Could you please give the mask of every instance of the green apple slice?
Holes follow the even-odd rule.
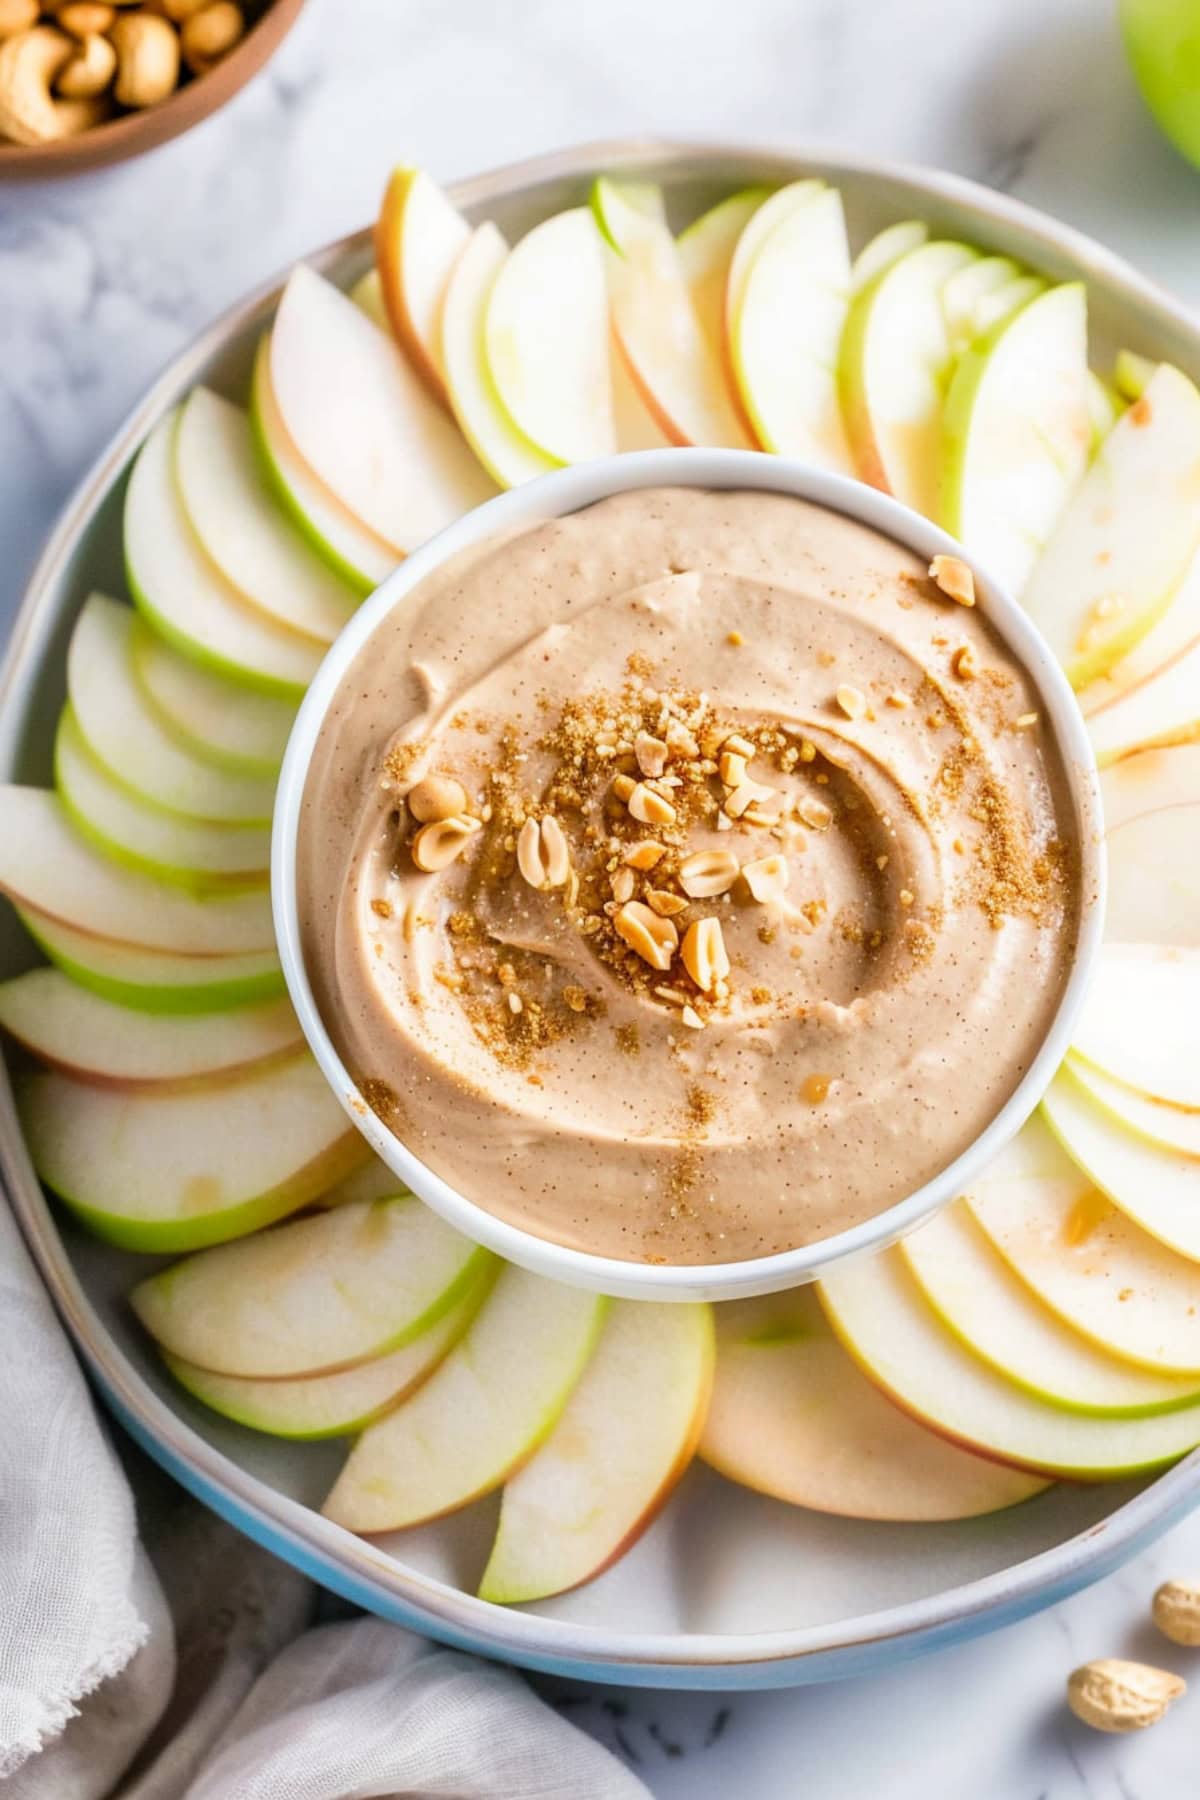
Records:
[[[179,414],[171,412],[153,430],[136,459],[125,497],[124,542],[127,579],[134,601],[156,631],[195,662],[257,689],[298,696],[311,680],[321,659],[321,647],[295,632],[285,630],[238,595],[205,556],[183,510],[174,477],[174,438]]]
[[[269,893],[259,890],[201,897],[123,867],[94,851],[69,823],[57,796],[39,789],[0,786],[0,889],[18,906],[31,909],[82,932],[147,949],[200,957],[275,949]]]
[[[856,295],[872,284],[897,261],[926,242],[929,235],[928,227],[924,222],[913,220],[895,222],[880,231],[857,253],[852,266],[851,283],[852,293]]]
[[[824,191],[825,183],[818,178],[803,178],[778,189],[769,195],[747,220],[735,246],[728,270],[725,289],[725,330],[730,333],[735,319],[741,312],[750,271],[766,241],[782,223]]]
[[[29,1152],[38,1174],[93,1233],[125,1249],[161,1253],[184,1252],[252,1233],[307,1204],[363,1156],[362,1141],[328,1088],[316,1064],[307,1054],[202,1087],[161,1093],[98,1086],[52,1071],[35,1073],[20,1084],[18,1103]]]
[[[424,1382],[467,1329],[492,1283],[490,1270],[439,1319],[402,1348],[337,1372],[284,1379],[265,1380],[214,1373],[165,1352],[164,1362],[182,1386],[216,1412],[250,1428],[284,1438],[309,1440],[357,1434],[402,1402]]]
[[[55,785],[73,825],[102,851],[121,862],[161,880],[198,891],[226,891],[233,886],[262,886],[269,878],[270,832],[253,826],[223,825],[186,818],[149,805],[112,779],[90,753],[69,704],[61,716],[55,744]]]
[[[1194,642],[1188,649],[1127,692],[1087,718],[1088,732],[1098,761],[1102,767],[1143,749],[1185,743],[1200,737],[1200,642]]]
[[[765,186],[747,188],[729,196],[693,221],[677,238],[677,254],[693,309],[707,341],[721,354],[725,340],[726,298],[731,265],[741,237],[751,218],[771,198],[772,190]]]
[[[821,188],[786,212],[760,242],[736,289],[730,276],[729,348],[741,398],[760,443],[767,450],[800,457],[821,467],[850,472],[852,465],[838,396],[837,359],[849,302],[850,261],[841,196],[835,189]],[[778,194],[749,224],[741,242],[753,235],[759,219],[779,201]]]
[[[444,402],[446,398],[440,348],[441,309],[450,275],[469,238],[470,226],[428,174],[416,167],[401,167],[392,172],[374,231],[376,260],[391,329],[432,392]]]
[[[553,462],[565,464],[613,454],[617,448],[609,378],[609,313],[603,246],[592,210],[585,206],[556,214],[530,230],[509,253],[491,287],[485,318],[486,361],[503,405],[522,432]]]
[[[1200,1374],[1200,1269],[1147,1234],[1101,1194],[1065,1152],[1043,1122],[1035,1116],[967,1197],[967,1205],[989,1240],[1022,1281],[1065,1322],[1102,1349],[1160,1373],[1191,1375]]]
[[[384,296],[381,278],[377,269],[373,268],[366,271],[349,291],[349,298],[378,329],[390,334],[391,324]]]
[[[1122,349],[1115,358],[1113,370],[1113,380],[1116,390],[1126,401],[1134,402],[1139,399],[1159,366],[1154,360],[1127,349]]]
[[[954,359],[940,296],[947,279],[977,258],[977,252],[962,243],[934,241],[914,249],[895,262],[854,298],[848,314],[839,357],[839,386],[849,442],[861,478],[930,517],[937,513],[940,472],[943,399]]]
[[[132,660],[133,612],[127,605],[93,593],[77,618],[67,656],[67,684],[74,718],[90,752],[119,784],[144,800],[175,815],[221,823],[269,825],[272,816],[275,779],[238,773],[196,756],[174,739],[158,718],[135,679]]]
[[[1112,946],[1143,943],[1156,946],[1178,948],[1200,945],[1200,859],[1195,848],[1200,841],[1200,803],[1160,807],[1126,821],[1108,832],[1108,890],[1105,913],[1105,937]],[[1179,748],[1166,754],[1181,754]]]
[[[317,1204],[326,1209],[366,1201],[406,1197],[410,1191],[378,1156],[372,1155],[365,1162],[321,1195]]]
[[[1139,1144],[1174,1152],[1189,1159],[1200,1159],[1200,1113],[1171,1105],[1127,1086],[1105,1072],[1075,1056],[1069,1054],[1063,1068],[1108,1124],[1132,1135]],[[1120,1199],[1112,1189],[1117,1172],[1115,1168],[1102,1184],[1119,1205]],[[1192,1175],[1200,1175],[1199,1160],[1191,1168]]]
[[[316,552],[354,591],[364,596],[373,591],[394,569],[399,559],[392,548],[357,519],[340,502],[305,463],[287,432],[271,386],[269,336],[263,335],[257,351],[252,382],[250,418],[256,446],[265,474],[286,512]]]
[[[285,997],[213,1014],[176,1017],[149,1014],[117,1005],[76,984],[55,968],[38,968],[0,984],[0,1026],[39,1059],[76,1078],[113,1086],[183,1085],[216,1076],[226,1076],[261,1061],[295,1051],[303,1042],[294,1012]]]
[[[542,1279],[516,1267],[506,1267],[467,1334],[411,1399],[360,1437],[322,1509],[327,1517],[355,1531],[372,1533],[404,1528],[449,1513],[498,1488],[551,1433],[594,1349],[607,1304],[602,1297]]]
[[[713,1394],[699,1454],[724,1476],[756,1491],[808,1510],[882,1522],[927,1522],[976,1517],[1022,1501],[1043,1489],[1044,1481],[980,1457],[944,1441],[889,1402],[859,1370],[837,1340],[810,1287],[753,1300],[728,1302],[716,1308],[718,1354]]]
[[[1047,283],[1040,276],[1024,275],[980,297],[975,310],[973,335],[977,339],[991,334],[1046,291]]]
[[[622,188],[601,177],[592,190],[592,208],[612,252],[606,263],[615,334],[637,388],[664,433],[674,443],[752,448],[728,387],[719,351],[707,338],[692,303],[679,252],[667,226],[632,204]]]
[[[706,1305],[614,1301],[610,1307],[595,1350],[550,1435],[505,1485],[495,1541],[479,1589],[480,1598],[502,1604],[527,1603],[567,1591],[599,1574],[636,1541],[663,1506],[691,1462],[700,1437],[712,1387],[714,1356],[712,1309]]]
[[[449,279],[442,315],[442,363],[454,416],[477,457],[498,484],[509,489],[560,466],[528,439],[506,411],[487,362],[485,324],[489,298],[509,251],[500,230],[488,221],[472,234]]]
[[[1088,374],[1088,397],[1092,436],[1091,449],[1094,454],[1118,420],[1125,406],[1119,394],[1090,368]]]
[[[409,1344],[451,1309],[492,1265],[494,1259],[410,1196],[343,1206],[184,1260],[139,1284],[131,1301],[143,1325],[167,1352],[216,1373],[274,1380],[346,1369]]]
[[[196,387],[182,406],[175,441],[175,473],[184,509],[200,544],[232,587],[246,600],[283,626],[326,646],[333,641],[351,615],[358,597],[310,550],[277,505],[259,468],[248,418],[241,409],[205,387]]]
[[[129,648],[134,677],[162,724],[183,746],[197,756],[241,774],[273,777],[278,771],[296,714],[296,703],[272,695],[258,693],[230,681],[179,654],[135,615]]]
[[[1072,1040],[1072,1051],[1119,1081],[1165,1103],[1200,1110],[1200,1063],[1196,1058],[1197,1010],[1200,1005],[1200,951],[1146,944],[1108,945],[1098,961]]]
[[[980,302],[987,296],[1021,278],[1021,267],[1011,259],[1000,256],[987,256],[967,265],[949,277],[941,291],[941,299],[952,349],[956,356],[970,348],[978,333],[978,318]]]
[[[451,420],[390,338],[380,331],[335,287],[302,263],[293,271],[281,298],[270,340],[270,382],[281,419],[299,455],[349,512],[390,545],[397,556],[409,553],[495,491]]]
[[[892,1400],[934,1430],[982,1453],[1048,1475],[1082,1479],[1115,1478],[1152,1470],[1175,1461],[1200,1443],[1200,1405],[1139,1417],[1106,1417],[1074,1413],[1052,1406],[1010,1382],[965,1347],[926,1303],[899,1250],[892,1250],[844,1269],[820,1283],[820,1297],[839,1337],[864,1370]]]
[[[977,1356],[1017,1385],[1047,1402],[1074,1412],[1137,1416],[1200,1402],[1200,1376],[1163,1375],[1140,1369],[1092,1345],[1045,1307],[1000,1258],[967,1208],[960,1203],[941,1212],[903,1240],[899,1248],[923,1295],[943,1323]]]
[[[1089,683],[1080,696],[1080,707],[1089,719],[1096,714],[1096,729],[1104,736],[1111,728],[1105,716],[1118,703],[1160,675],[1165,677],[1172,666],[1200,643],[1200,556],[1194,557],[1183,580],[1165,612],[1147,634],[1103,676]],[[1133,721],[1134,729],[1152,730],[1152,722],[1139,722],[1139,710],[1131,708],[1123,717]],[[1131,736],[1128,725],[1120,726],[1113,735],[1116,743]],[[1187,705],[1175,708],[1177,716],[1186,716]]]
[[[52,963],[75,982],[117,1004],[151,1014],[204,1013],[252,1004],[284,992],[284,979],[275,951],[219,955],[181,955],[142,949],[82,931],[25,906],[18,909],[23,925]]]
[[[1144,636],[1167,609],[1188,572],[1200,538],[1200,391],[1175,368],[1162,364],[1143,395],[1117,422],[1066,508],[1024,591],[1023,602],[1078,689],[1108,670]]]
[[[1086,289],[1081,282],[1049,289],[963,353],[951,381],[944,409],[940,515],[942,523],[969,548],[1011,593],[1020,594],[1066,503],[1087,469],[1091,440],[1088,394]],[[973,264],[954,279],[976,272]]]

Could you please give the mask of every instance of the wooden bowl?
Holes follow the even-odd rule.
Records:
[[[0,180],[42,179],[100,168],[141,154],[177,137],[222,107],[265,66],[297,19],[305,0],[270,0],[236,47],[206,74],[187,79],[168,100],[142,111],[124,113],[81,134],[30,147],[0,142]]]

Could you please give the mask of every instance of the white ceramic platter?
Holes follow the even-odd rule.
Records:
[[[42,1271],[101,1390],[133,1435],[184,1484],[246,1532],[363,1606],[439,1637],[514,1662],[574,1675],[662,1686],[770,1687],[861,1672],[1017,1618],[1102,1575],[1200,1500],[1200,1452],[1154,1482],[1055,1489],[1006,1513],[959,1524],[888,1527],[809,1514],[748,1493],[697,1466],[637,1548],[593,1584],[541,1606],[503,1610],[472,1597],[494,1526],[494,1501],[404,1537],[364,1542],[314,1512],[343,1452],[338,1444],[285,1444],[222,1421],[176,1389],[137,1330],[124,1298],[145,1262],[85,1238],[47,1206],[22,1146],[6,1076],[0,1075],[0,1152],[5,1183]],[[856,244],[882,225],[908,216],[1033,264],[1057,279],[1087,278],[1093,343],[1102,357],[1121,345],[1176,363],[1200,380],[1200,332],[1185,313],[1098,245],[1009,200],[955,178],[792,151],[632,142],[591,145],[464,182],[451,196],[473,218],[493,217],[511,239],[553,211],[582,201],[591,175],[607,169],[664,183],[677,222],[746,184],[816,173],[841,187]],[[231,311],[161,377],[75,494],[34,575],[10,647],[0,690],[0,779],[49,783],[53,727],[63,695],[65,644],[77,610],[92,587],[123,592],[119,519],[130,456],[150,428],[198,380],[243,399],[255,340],[278,295],[272,288]],[[340,282],[354,279],[370,261],[370,235],[360,232],[311,259]],[[0,975],[12,974],[36,960],[33,948],[7,906],[0,918]]]

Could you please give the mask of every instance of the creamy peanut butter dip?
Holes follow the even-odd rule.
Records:
[[[958,563],[930,572],[902,546],[841,516],[789,497],[667,488],[626,494],[532,530],[430,578],[386,619],[343,682],[316,746],[298,843],[305,956],[323,1018],[369,1104],[419,1159],[484,1208],[539,1235],[582,1250],[638,1261],[698,1264],[759,1256],[804,1244],[874,1215],[922,1185],[968,1146],[1011,1093],[1042,1042],[1069,972],[1082,903],[1066,774],[1026,673],[971,602],[970,572]]]

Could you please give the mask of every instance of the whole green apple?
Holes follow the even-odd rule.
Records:
[[[1120,0],[1120,14],[1128,54],[1143,96],[1162,129],[1178,149],[1191,161],[1200,166],[1200,0]]]

